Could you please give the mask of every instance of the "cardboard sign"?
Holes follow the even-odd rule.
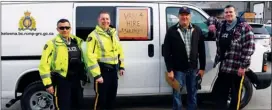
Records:
[[[150,22],[148,17],[149,13],[149,12],[148,8],[121,8],[119,9],[118,10],[118,16],[117,14],[118,24],[117,22],[118,35],[120,39],[148,39],[149,25]]]
[[[180,93],[181,92],[180,89],[181,88],[179,82],[175,79],[173,80],[168,77],[168,72],[165,72],[165,78],[167,82],[169,85],[170,86],[176,90],[176,91]]]

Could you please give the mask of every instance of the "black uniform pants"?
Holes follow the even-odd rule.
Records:
[[[54,102],[56,110],[80,110],[82,106],[83,98],[83,88],[81,87],[81,83],[78,77],[76,77],[68,79],[63,78],[59,77],[54,77],[54,91],[55,89],[54,96]]]
[[[236,73],[229,73],[219,72],[218,77],[215,83],[214,88],[214,92],[213,90],[214,96],[214,97],[216,104],[216,108],[225,109],[234,110],[238,110],[240,109],[236,109],[240,107],[241,96],[243,84],[244,77],[238,76],[238,74]],[[231,101],[229,107],[227,105],[227,101],[229,97],[229,93],[231,93]]]
[[[101,68],[101,75],[103,79],[103,83],[94,82],[94,89],[96,93],[96,95],[94,105],[94,110],[115,109],[114,108],[114,106],[117,93],[118,83],[118,75],[116,70],[107,69],[105,68]]]

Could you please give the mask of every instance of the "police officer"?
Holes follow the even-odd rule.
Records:
[[[80,45],[82,44],[83,40],[76,36],[70,34],[71,29],[70,22],[66,19],[60,19],[57,23],[57,31],[60,33],[56,37],[50,40],[45,44],[40,63],[39,68],[40,75],[45,86],[47,91],[52,94],[54,94],[54,98],[55,108],[58,110],[69,110],[72,108],[78,110],[81,106],[83,95],[83,89],[81,85],[81,81],[80,80],[84,74],[84,63],[82,59],[82,53]]]
[[[209,29],[210,32],[216,34],[217,53],[215,59],[214,68],[220,62],[218,77],[215,84],[213,93],[217,103],[217,108],[224,109],[228,108],[232,110],[239,110],[240,108],[241,94],[244,77],[247,68],[249,67],[252,54],[254,53],[255,47],[254,39],[254,35],[252,31],[252,27],[239,17],[236,16],[235,11],[235,7],[232,5],[227,5],[224,10],[224,16],[225,20],[221,24],[213,17],[208,20],[208,24],[210,24]],[[229,107],[227,107],[227,102],[230,89],[231,91],[231,102]]]
[[[107,109],[111,109],[115,108],[113,107],[116,97],[118,85],[118,73],[119,71],[121,77],[124,73],[124,56],[123,51],[116,32],[116,29],[109,26],[110,24],[110,15],[108,12],[102,11],[99,15],[98,20],[98,24],[95,28],[95,30],[91,32],[88,36],[86,41],[87,43],[86,57],[87,59],[88,72],[91,73],[94,78],[95,82],[94,87],[96,94],[94,106],[94,110],[98,109],[100,110]]]

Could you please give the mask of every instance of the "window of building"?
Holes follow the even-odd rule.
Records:
[[[99,12],[104,11],[106,11],[110,13],[111,21],[111,26],[115,28],[117,28],[118,35],[121,41],[148,41],[153,39],[153,31],[152,8],[147,8],[149,9],[149,13],[145,13],[141,14],[139,10],[129,12],[130,11],[125,11],[118,8],[124,8],[122,7],[106,6],[100,7],[102,6],[81,6],[76,8],[76,36],[77,36],[85,40],[86,40],[87,36],[94,30],[96,25],[98,24],[98,20],[97,19],[99,15]],[[147,34],[147,35],[142,37],[136,36],[140,33],[144,31],[142,30],[147,29],[143,32]],[[149,19],[142,20],[141,17],[134,17],[136,12],[136,14],[140,13],[139,15]],[[145,22],[149,23],[146,28],[142,29],[143,28],[139,28],[139,26],[145,26]],[[130,7],[128,8],[134,9],[141,8],[141,7]],[[117,18],[117,14],[123,14],[123,16],[118,16]],[[132,19],[127,19],[130,17]],[[131,34],[126,34],[129,33]]]

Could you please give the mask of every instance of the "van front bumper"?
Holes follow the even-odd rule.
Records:
[[[267,72],[257,72],[255,73],[256,77],[255,75],[256,78],[255,81],[252,81],[253,85],[256,89],[257,90],[261,89],[265,89],[269,87],[271,84],[272,78],[272,74]]]

